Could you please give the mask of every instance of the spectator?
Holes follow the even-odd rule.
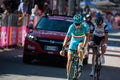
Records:
[[[3,6],[4,5],[0,4],[0,13],[3,13],[4,11]]]
[[[19,0],[3,0],[3,2],[5,9],[9,9],[10,14],[11,13],[14,13],[17,9],[19,4]]]
[[[26,15],[27,14],[29,1],[28,0],[24,0],[24,2],[21,2],[18,8],[18,12],[23,13],[21,14]]]
[[[44,0],[34,0],[34,5],[37,5],[40,11],[41,9],[43,12],[44,8],[43,5],[44,7]]]
[[[58,15],[58,10],[56,9],[55,8],[52,12],[53,15]]]
[[[30,23],[28,24],[32,24],[33,22],[33,27],[34,27],[42,16],[42,12],[44,11],[40,10],[39,9],[37,4],[36,3],[34,7],[31,11],[31,13],[32,13],[30,17]]]
[[[31,14],[30,19],[33,20],[35,16],[41,17],[40,16],[42,15],[43,11],[39,9],[38,5],[36,3],[34,7],[31,11]]]
[[[75,7],[75,11],[74,14],[81,14],[81,11],[78,5],[76,3]]]
[[[47,15],[51,15],[52,14],[52,10],[50,8],[48,3],[46,1],[44,4],[44,14]]]

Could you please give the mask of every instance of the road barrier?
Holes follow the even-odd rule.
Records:
[[[22,17],[24,18],[21,20],[22,25],[19,26],[18,23],[19,25],[19,20],[18,22],[19,19],[17,15],[15,14],[8,14],[10,15],[1,14],[2,18],[1,20],[0,18],[0,24],[1,22],[0,29],[0,47],[2,47],[2,48],[11,46],[16,45],[20,45],[24,46],[24,43],[25,37],[27,34],[29,30],[28,30],[26,26],[27,26],[29,20],[29,16]]]

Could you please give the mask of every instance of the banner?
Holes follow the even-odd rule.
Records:
[[[9,46],[16,45],[17,45],[17,37],[18,27],[16,27],[10,26],[9,29],[9,33],[8,37],[9,41],[8,39],[8,44]]]
[[[21,26],[23,27],[18,27],[18,41],[17,39],[18,42],[17,43],[22,45],[23,47],[24,45],[25,38],[28,32],[28,30],[26,26]]]
[[[4,47],[8,46],[8,34],[9,30],[6,26],[2,26],[1,28],[0,26],[0,47]]]

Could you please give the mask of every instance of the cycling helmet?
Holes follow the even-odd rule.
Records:
[[[83,18],[80,14],[76,14],[73,18],[73,22],[76,24],[80,24],[83,20]]]
[[[102,17],[102,14],[99,12],[97,12],[96,15],[96,17]]]
[[[87,14],[85,17],[87,21],[91,21],[92,18],[90,14]]]
[[[95,21],[97,25],[99,25],[103,23],[103,18],[101,17],[97,17]]]

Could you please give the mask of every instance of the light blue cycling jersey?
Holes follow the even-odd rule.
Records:
[[[69,51],[70,49],[73,50],[77,50],[77,47],[79,43],[84,41],[85,37],[85,34],[88,33],[88,24],[84,22],[83,21],[81,28],[82,29],[77,29],[75,28],[75,24],[71,24],[68,30],[67,35],[68,36],[70,37],[71,35],[71,38],[69,46]]]

